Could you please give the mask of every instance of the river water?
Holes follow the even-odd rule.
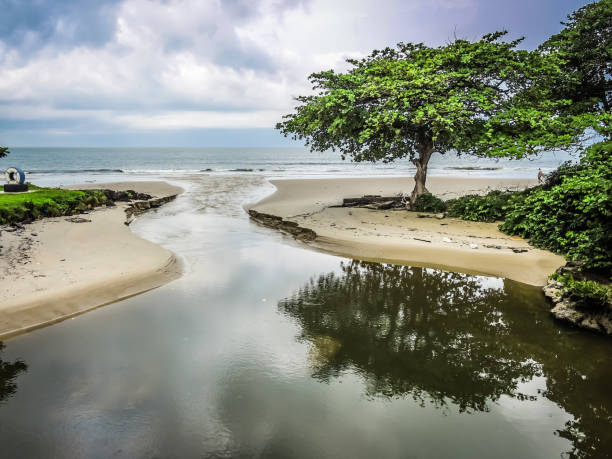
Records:
[[[272,191],[262,177],[240,173],[232,177],[208,176],[176,182],[187,189],[176,201],[137,219],[133,231],[174,251],[185,262],[185,276],[165,286],[72,319],[8,340],[0,351],[0,458],[211,458],[215,457],[378,458],[507,458],[606,457],[612,453],[612,342],[608,339],[559,325],[551,319],[539,289],[503,279],[446,272],[440,270],[359,262],[315,252],[287,237],[250,222],[240,205]]]

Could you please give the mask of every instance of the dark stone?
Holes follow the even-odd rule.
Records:
[[[28,191],[28,184],[5,184],[4,187],[4,192],[8,193],[13,192],[24,192]]]

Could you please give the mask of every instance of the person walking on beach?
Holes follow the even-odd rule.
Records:
[[[538,183],[542,183],[543,179],[543,173],[540,167],[538,170],[537,179],[538,177]]]

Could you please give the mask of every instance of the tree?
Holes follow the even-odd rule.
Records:
[[[604,112],[612,115],[612,0],[601,0],[589,4],[577,10],[568,16],[568,21],[561,23],[566,27],[558,34],[554,35],[541,45],[540,49],[545,52],[559,52],[566,60],[562,67],[567,74],[574,77],[563,84],[557,87],[555,92],[559,98],[568,98],[574,100],[573,109],[594,112]]]
[[[575,143],[588,124],[582,116],[560,111],[572,101],[551,97],[552,86],[566,78],[561,69],[562,60],[557,53],[546,53],[516,49],[521,40],[509,42],[499,41],[507,32],[495,32],[475,42],[459,39],[447,45],[434,48],[421,44],[398,44],[395,49],[376,50],[364,59],[347,61],[352,67],[342,74],[331,70],[309,75],[316,94],[296,97],[299,105],[276,126],[284,135],[303,140],[315,151],[337,150],[356,161],[380,161],[387,162],[406,157],[416,166],[415,185],[411,198],[413,205],[418,195],[428,192],[425,186],[429,159],[435,151],[442,154],[452,151],[484,157],[503,157],[520,158],[554,148],[569,147]]]
[[[7,147],[1,147],[0,145],[0,158],[2,158],[6,156],[10,153]]]

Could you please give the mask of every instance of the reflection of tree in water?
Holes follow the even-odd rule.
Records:
[[[612,427],[610,394],[590,378],[602,377],[610,381],[609,343],[582,334],[564,332],[550,322],[535,289],[506,281],[503,288],[488,288],[478,277],[429,269],[353,261],[341,264],[342,274],[331,273],[314,278],[291,297],[280,302],[279,309],[301,325],[301,339],[311,343],[314,377],[326,381],[348,370],[354,370],[363,377],[369,395],[387,397],[410,396],[422,402],[429,400],[437,406],[445,406],[449,401],[461,411],[487,411],[489,402],[496,401],[503,394],[521,399],[534,397],[520,392],[518,384],[542,374],[547,378],[546,397],[559,404],[576,418],[559,435],[571,440],[576,448],[570,456],[585,457],[597,452],[612,451],[608,433]],[[605,361],[585,360],[584,348],[603,350],[597,354]]]
[[[6,400],[16,393],[17,387],[15,380],[19,374],[27,370],[27,366],[23,361],[19,360],[12,362],[6,362],[0,359],[0,403]],[[5,347],[5,346],[1,341],[0,344],[0,355]]]

